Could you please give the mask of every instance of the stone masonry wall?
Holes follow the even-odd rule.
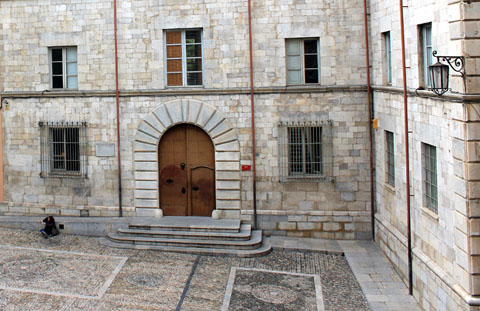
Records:
[[[336,238],[368,238],[370,229],[368,212],[369,200],[368,176],[366,172],[368,143],[367,117],[364,111],[365,101],[357,98],[364,93],[348,92],[310,94],[268,95],[258,96],[257,125],[257,175],[257,207],[261,215],[260,226],[273,234],[280,234]],[[33,211],[29,203],[50,206],[73,206],[73,211],[65,212],[80,215],[82,209],[93,210],[99,206],[111,207],[118,205],[116,157],[96,157],[95,152],[96,143],[115,142],[114,98],[79,99],[75,98],[11,99],[10,110],[4,111],[5,125],[4,136],[5,146],[6,202],[27,203],[28,211]],[[333,151],[333,182],[279,182],[278,158],[278,122],[284,115],[301,118],[315,114],[327,117],[333,121],[334,144]],[[89,179],[40,178],[40,146],[38,122],[55,120],[88,121],[88,165]],[[131,97],[121,99],[122,115],[121,125],[122,147],[123,204],[128,208],[133,208],[134,189],[133,156],[135,134],[138,126],[145,116],[159,105],[171,99],[170,97]],[[240,133],[241,164],[251,164],[251,132],[249,120],[250,111],[238,108],[249,103],[248,96],[242,95],[230,96],[212,95],[208,96],[184,96],[203,102],[220,110]],[[252,199],[251,172],[242,172],[241,196],[243,219],[251,221]],[[5,214],[15,212],[12,207]],[[357,129],[353,134],[351,128]],[[17,213],[26,211],[21,209]]]
[[[341,2],[282,1],[274,2],[253,2],[254,86],[263,89],[256,97],[257,206],[261,225],[271,234],[334,238],[369,238],[368,129],[369,124],[365,90],[361,87],[365,82],[362,0],[349,1],[348,6]],[[5,203],[0,208],[1,215],[53,213],[63,215],[115,216],[118,203],[116,157],[98,157],[95,150],[97,143],[116,143],[115,124],[113,18],[112,1],[79,1],[71,4],[61,0],[0,1],[1,36],[4,47],[0,52],[5,95],[10,104],[8,110],[3,110],[4,131]],[[120,0],[118,4],[118,43],[121,120],[121,142],[123,203],[127,216],[135,213],[134,141],[137,130],[144,117],[160,105],[175,99],[191,99],[206,103],[222,112],[239,133],[240,151],[240,164],[251,164],[250,98],[245,92],[249,84],[248,18],[246,1],[163,1],[159,2]],[[294,183],[280,183],[278,164],[278,122],[285,118],[325,118],[332,121],[333,181]],[[88,121],[88,179],[62,179],[40,178],[40,143],[38,121]],[[165,88],[164,30],[201,28],[203,35],[203,64],[204,85],[199,88]],[[286,87],[285,38],[319,38],[320,84],[306,87]],[[78,91],[49,92],[48,47],[78,46]],[[241,172],[241,218],[252,222],[252,172]]]
[[[249,87],[248,20],[246,1],[162,1],[154,4],[150,1],[122,0],[118,2],[118,36],[120,88],[142,90],[160,89],[165,88],[163,31],[169,29],[203,28],[204,77],[204,88],[230,88]],[[26,2],[14,1],[3,1],[0,5],[0,14],[4,26],[5,44],[3,56],[9,60],[3,68],[5,74],[4,91],[43,91],[49,89],[48,46],[78,46],[79,90],[114,90],[113,1],[83,1],[72,3],[61,0],[42,1],[30,0]],[[322,85],[348,85],[365,83],[362,4],[360,0],[350,1],[347,8],[340,2],[322,2],[314,3],[303,0],[294,2],[286,1],[276,4],[254,2],[253,13],[255,86],[285,86],[285,38],[320,37],[320,80]],[[352,55],[345,51],[356,51]],[[313,23],[319,27],[310,27]]]
[[[414,253],[414,294],[425,309],[468,309],[467,303],[452,290],[453,285],[466,295],[478,295],[475,242],[476,230],[477,173],[475,145],[478,137],[476,105],[468,102],[462,102],[461,98],[432,97],[430,92],[420,92],[421,94],[410,93],[408,98],[411,189],[412,230]],[[403,105],[402,90],[403,85],[398,4],[394,1],[371,1],[372,64],[374,73],[375,107],[376,117],[379,121],[379,129],[375,132],[376,168],[376,194],[377,210],[376,217],[381,225],[376,226],[379,244],[399,270],[406,275],[406,260],[401,240],[406,238],[406,204]],[[478,79],[475,46],[478,20],[473,18],[480,8],[479,2],[449,1],[432,2],[420,1],[411,1],[404,8],[406,50],[407,86],[411,92],[422,85],[422,70],[420,54],[419,25],[432,22],[432,45],[439,55],[455,55],[464,56],[466,60],[466,71],[465,87],[460,75],[450,70],[450,86],[453,93],[477,93]],[[433,213],[424,207],[424,197],[421,146],[422,141],[437,147],[438,213]],[[395,188],[390,187],[386,182],[386,167],[385,130],[393,132],[395,137]],[[382,33],[390,30],[393,80],[391,85],[387,85],[386,76],[385,47]],[[453,297],[457,307],[452,307],[445,297]],[[390,234],[396,230],[397,234]]]

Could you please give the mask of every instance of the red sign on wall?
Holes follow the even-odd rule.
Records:
[[[251,165],[242,165],[242,171],[251,171]]]

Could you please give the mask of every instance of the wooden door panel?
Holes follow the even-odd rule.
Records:
[[[210,216],[215,207],[215,181],[214,158],[214,149],[213,144],[209,136],[201,129],[195,126],[183,124],[184,125],[178,125],[168,130],[163,136],[160,142],[158,151],[159,167],[159,179],[160,205],[165,216],[186,216],[190,215],[199,216]]]
[[[192,216],[210,216],[215,207],[215,172],[213,168],[203,166],[192,168],[191,173],[191,186],[192,192],[191,196],[192,200]]]
[[[187,191],[188,187],[188,177],[186,168],[182,168],[181,164],[186,162],[185,127],[174,127],[165,133],[159,145],[159,170],[160,205],[165,216],[187,216],[187,211],[188,195]]]
[[[215,182],[214,159],[214,149],[213,144],[209,136],[200,128],[193,126],[189,126],[187,130],[187,160],[190,171],[190,214],[194,216],[211,216],[212,212],[215,208]]]

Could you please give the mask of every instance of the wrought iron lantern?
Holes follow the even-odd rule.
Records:
[[[455,71],[459,73],[464,80],[464,75],[463,71],[464,67],[464,57],[460,56],[437,56],[437,51],[433,51],[433,56],[437,58],[437,63],[429,66],[429,74],[431,79],[432,87],[428,89],[441,96],[446,92],[450,90],[449,85],[449,68],[451,68]],[[446,64],[441,62],[441,61],[446,62]]]

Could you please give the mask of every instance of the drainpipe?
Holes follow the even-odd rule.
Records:
[[[375,213],[374,206],[374,183],[373,148],[372,117],[373,103],[372,92],[370,75],[369,48],[368,18],[367,15],[367,0],[364,0],[364,23],[365,33],[366,55],[367,81],[368,99],[368,106],[369,128],[369,158],[370,180],[371,216],[371,222],[372,240],[376,241],[375,240],[375,229],[374,214]]]
[[[252,35],[252,19],[251,0],[248,0],[248,15],[249,37],[249,49],[250,71],[250,87],[251,109],[251,119],[252,141],[252,162],[253,178],[253,205],[254,217],[253,226],[256,230],[257,226],[257,217],[256,194],[256,147],[255,132],[254,99],[254,87],[253,64],[253,58]]]
[[[114,6],[114,34],[115,56],[115,80],[116,88],[115,92],[116,98],[116,108],[117,130],[116,128],[117,134],[117,143],[118,165],[118,188],[119,210],[119,217],[123,217],[122,205],[122,201],[121,164],[120,141],[120,119],[119,96],[119,90],[118,67],[118,55],[117,32],[117,2],[118,1],[114,0],[113,4]]]
[[[403,8],[403,1],[399,0],[400,12],[401,41],[402,57],[403,88],[404,108],[404,126],[405,148],[405,163],[406,185],[406,192],[407,214],[407,231],[408,265],[408,271],[409,293],[411,296],[413,293],[412,252],[411,230],[410,197],[410,185],[409,162],[409,141],[408,118],[408,111],[407,88],[406,72],[405,49],[404,23]]]
[[[2,115],[0,112],[0,202],[4,202],[4,186],[3,161],[3,128],[2,119]],[[0,111],[3,110],[3,100],[1,96],[0,97]],[[0,93],[2,88],[0,84]],[[2,83],[1,79],[0,83]]]

